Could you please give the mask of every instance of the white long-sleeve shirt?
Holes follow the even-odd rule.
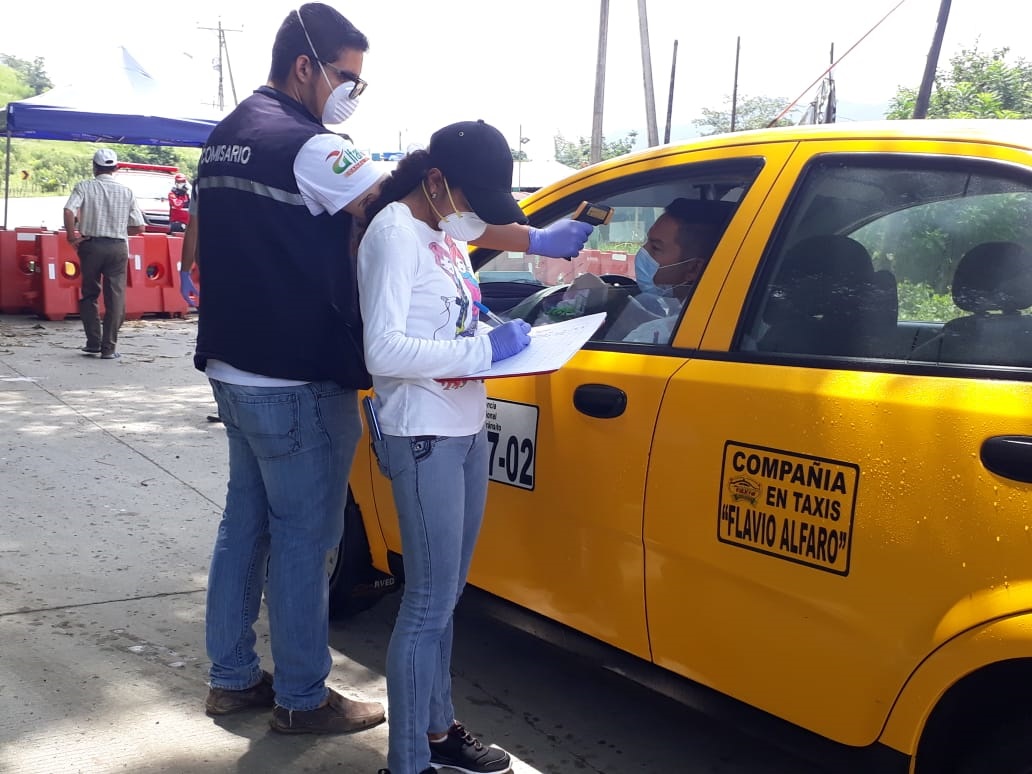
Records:
[[[379,422],[383,433],[398,436],[438,435],[451,436],[471,435],[479,431],[485,422],[486,388],[480,379],[444,383],[440,381],[485,369],[491,364],[491,346],[487,335],[476,335],[479,313],[473,302],[482,298],[469,261],[466,245],[414,218],[406,205],[396,201],[383,209],[368,226],[358,250],[358,276],[367,369],[373,378]]]

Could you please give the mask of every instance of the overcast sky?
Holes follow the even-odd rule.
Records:
[[[556,132],[570,139],[590,136],[597,60],[600,4],[598,0],[438,0],[358,0],[332,3],[371,39],[363,76],[371,84],[355,116],[345,125],[361,147],[379,151],[425,143],[432,130],[457,120],[481,118],[501,128],[514,148],[522,131],[530,158],[551,157]],[[674,140],[693,134],[691,123],[702,107],[720,108],[733,87],[736,37],[741,37],[739,95],[796,98],[828,66],[830,46],[840,57],[898,4],[900,0],[735,0],[646,0],[660,138],[665,123],[674,40],[679,41],[673,113]],[[218,54],[217,33],[202,28],[224,25],[233,79],[240,100],[265,81],[274,31],[294,5],[267,0],[182,0],[178,3],[44,0],[12,1],[0,13],[0,52],[27,58],[42,56],[54,84],[80,83],[122,44],[160,81],[174,86],[199,103],[216,101],[218,77],[211,64]],[[907,0],[841,63],[836,70],[840,102],[885,105],[900,85],[918,86],[931,41],[940,0]],[[611,0],[603,130],[613,140],[632,128],[646,136],[637,0]],[[941,63],[964,47],[1010,46],[1013,55],[1032,60],[1032,4],[1026,0],[953,0]],[[226,104],[233,103],[228,69],[223,69]],[[839,120],[866,116],[844,110]]]

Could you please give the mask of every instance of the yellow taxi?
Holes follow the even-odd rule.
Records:
[[[535,226],[570,216],[585,200],[614,210],[574,261],[478,250],[472,254],[481,277],[485,302],[496,312],[540,323],[606,310],[606,322],[565,367],[551,373],[489,381],[486,411],[492,455],[487,511],[469,583],[500,600],[792,728],[805,731],[843,756],[838,772],[1027,772],[1032,770],[1032,291],[1032,121],[929,121],[796,127],[710,137],[635,153],[589,167],[520,201]],[[721,210],[719,240],[695,285],[663,319],[642,315],[635,257],[657,218],[678,198]],[[362,443],[351,478],[352,513],[361,515],[373,566],[400,574],[400,538],[390,488]]]

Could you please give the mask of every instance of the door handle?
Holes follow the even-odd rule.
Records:
[[[598,384],[585,384],[577,387],[574,392],[573,399],[574,407],[579,411],[589,416],[600,418],[614,418],[620,416],[625,411],[627,403],[627,396],[624,391],[608,385]]]
[[[1032,436],[1013,435],[1011,436],[996,436],[985,439],[980,450],[980,457],[985,467],[992,472],[1006,478],[1024,482],[1032,483]]]

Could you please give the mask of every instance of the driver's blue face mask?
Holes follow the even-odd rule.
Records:
[[[672,296],[672,288],[667,286],[657,286],[654,282],[654,277],[659,267],[658,263],[642,245],[636,255],[634,263],[635,267],[635,280],[641,292],[662,296]]]

